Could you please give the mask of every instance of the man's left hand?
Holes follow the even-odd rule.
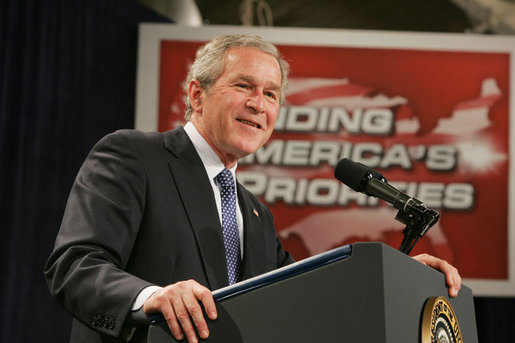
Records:
[[[412,257],[416,260],[428,266],[440,271],[445,274],[446,283],[449,289],[449,297],[457,297],[458,293],[461,288],[461,277],[458,272],[456,268],[444,260],[438,258],[427,254],[422,254]]]

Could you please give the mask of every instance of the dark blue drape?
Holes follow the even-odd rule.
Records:
[[[71,318],[51,300],[42,274],[44,263],[52,248],[58,229],[69,190],[80,165],[93,144],[104,135],[117,129],[133,127],[138,26],[139,22],[167,21],[133,0],[2,0],[0,4],[0,191],[0,233],[1,278],[0,289],[0,342],[68,342]]]
[[[43,265],[51,250],[58,230],[68,193],[78,168],[95,142],[106,134],[120,128],[133,128],[137,42],[137,27],[139,22],[157,22],[166,20],[132,0],[2,0],[0,5],[0,257],[2,262],[0,266],[0,342],[48,342],[56,343],[68,341],[71,319],[50,297],[43,276]],[[515,315],[515,298],[475,298],[480,342],[514,342],[515,334],[511,322]]]

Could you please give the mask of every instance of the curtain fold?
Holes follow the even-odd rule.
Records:
[[[0,248],[2,281],[0,285],[1,306],[0,342],[68,342],[71,317],[55,304],[48,291],[43,276],[43,266],[52,248],[60,223],[69,190],[80,165],[93,144],[106,134],[120,128],[132,128],[134,117],[136,66],[138,27],[139,22],[170,22],[133,0],[3,0],[0,5],[0,188],[1,233]]]

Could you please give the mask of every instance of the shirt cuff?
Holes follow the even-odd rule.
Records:
[[[132,311],[136,311],[140,309],[151,295],[158,290],[162,289],[162,287],[156,286],[149,286],[145,288],[138,294],[138,295],[135,300],[132,307]]]

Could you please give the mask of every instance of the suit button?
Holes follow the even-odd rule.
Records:
[[[103,326],[102,325],[102,323],[104,319],[104,316],[101,314],[96,314],[92,317],[91,321],[91,325],[95,327]]]

